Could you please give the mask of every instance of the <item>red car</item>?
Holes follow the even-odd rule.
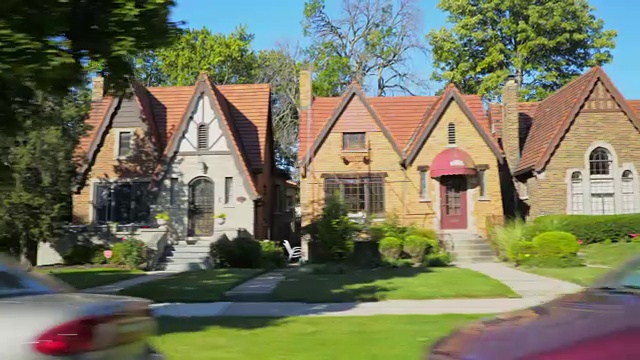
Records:
[[[464,327],[441,339],[432,346],[427,358],[431,360],[592,360],[600,359],[613,360],[640,359],[640,257],[631,260],[618,269],[609,273],[595,285],[575,294],[567,295],[535,307],[502,315]]]

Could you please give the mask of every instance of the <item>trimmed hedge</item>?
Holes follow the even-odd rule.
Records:
[[[608,240],[616,241],[628,239],[630,234],[640,234],[640,214],[626,214],[624,215],[551,215],[539,217],[534,220],[534,224],[552,221],[556,221],[557,226],[556,230],[570,233],[574,235],[585,244],[601,242]]]

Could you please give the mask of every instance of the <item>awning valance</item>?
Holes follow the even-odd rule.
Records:
[[[475,164],[468,153],[456,147],[448,148],[436,155],[430,167],[430,174],[433,178],[449,175],[476,175],[477,172]]]

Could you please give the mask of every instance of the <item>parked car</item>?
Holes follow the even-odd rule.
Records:
[[[560,297],[547,303],[527,309],[501,315],[463,327],[438,341],[431,348],[427,358],[431,360],[516,360],[568,360],[575,359],[586,360],[605,359],[609,360],[640,359],[640,257],[636,257],[617,269],[607,274],[594,285],[580,292]]]
[[[18,263],[0,253],[0,359],[23,360],[55,359],[142,360],[163,359],[162,355],[154,351],[148,344],[148,339],[157,331],[157,325],[149,307],[150,301],[140,298],[80,293],[68,285],[45,274],[24,271]]]

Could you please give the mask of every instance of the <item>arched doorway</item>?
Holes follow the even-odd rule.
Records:
[[[188,225],[188,236],[212,236],[214,228],[214,184],[209,178],[201,177],[193,180],[189,185],[189,202]]]

